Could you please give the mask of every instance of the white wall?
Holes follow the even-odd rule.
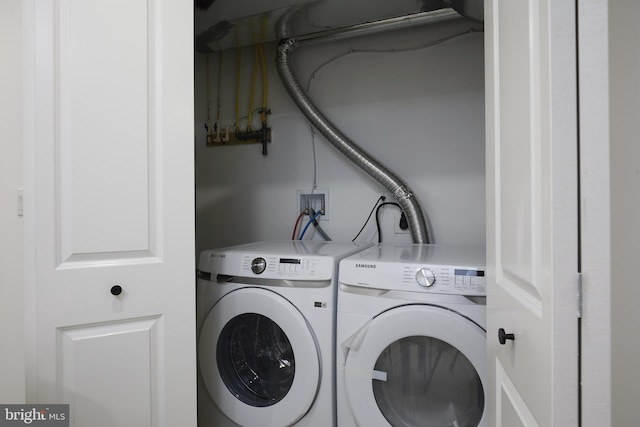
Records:
[[[16,191],[21,185],[22,157],[21,134],[21,39],[21,0],[1,0],[0,8],[0,141],[2,145],[0,151],[0,223],[2,227],[0,231],[0,326],[0,403],[23,403],[25,399],[24,324],[24,311],[22,221],[17,215]]]
[[[310,76],[322,63],[351,50],[387,50],[383,53],[351,53],[322,67],[311,80],[310,96],[327,116],[346,134],[407,182],[429,215],[437,243],[484,243],[485,204],[484,199],[484,138],[483,33],[467,34],[433,47],[405,52],[388,52],[422,45],[429,41],[470,29],[470,23],[458,21],[424,28],[301,48],[293,56],[300,81],[306,86]],[[274,66],[275,43],[266,44],[269,85],[269,124],[274,133],[268,156],[262,156],[260,145],[206,147],[204,125],[207,119],[206,62],[210,61],[211,118],[216,121],[219,53],[196,58],[196,144],[197,250],[252,241],[272,239],[290,239],[297,214],[296,190],[310,190],[313,182],[312,138],[309,127],[284,90]],[[329,221],[320,222],[333,240],[351,240],[364,223],[377,198],[385,193],[382,187],[342,157],[320,137],[316,135],[317,169],[317,187],[329,190]],[[230,126],[234,123],[236,50],[223,51],[221,123]],[[240,117],[247,114],[253,55],[253,48],[244,48],[242,54],[242,100]],[[383,241],[410,241],[410,234],[394,234],[393,221],[400,217],[395,208],[385,208],[382,217]],[[377,240],[373,219],[358,240]],[[262,93],[258,74],[257,106]],[[321,238],[316,234],[309,234],[308,238]]]
[[[637,267],[640,263],[640,251],[638,247],[640,240],[640,47],[640,29],[637,22],[640,17],[640,3],[634,0],[609,2],[609,57],[611,169],[611,325],[612,383],[612,426],[624,426],[637,425],[640,418],[638,399],[640,392],[640,331],[637,320],[634,316],[637,312],[640,299],[640,281],[638,277]]]

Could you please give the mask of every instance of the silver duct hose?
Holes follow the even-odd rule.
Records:
[[[293,39],[285,39],[278,45],[276,60],[276,67],[283,83],[290,96],[309,121],[325,138],[330,143],[353,163],[378,182],[391,193],[403,210],[407,218],[413,242],[418,243],[431,243],[431,234],[428,228],[428,221],[418,201],[407,184],[373,157],[344,135],[321,113],[301,87],[293,71],[292,62],[292,56],[297,42]]]

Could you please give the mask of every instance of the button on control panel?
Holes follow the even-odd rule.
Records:
[[[253,259],[251,263],[251,269],[255,274],[259,274],[263,273],[266,268],[266,260],[263,258],[260,257]]]
[[[416,274],[416,280],[420,286],[426,287],[430,287],[434,285],[436,278],[435,273],[431,269],[427,268],[419,268]]]

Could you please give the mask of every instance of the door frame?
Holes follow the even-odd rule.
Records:
[[[582,296],[580,340],[581,370],[580,374],[581,426],[586,427],[612,425],[612,394],[611,295],[611,257],[610,168],[610,119],[609,102],[601,102],[610,99],[609,86],[609,38],[608,1],[577,0],[578,44],[579,137],[580,223],[580,256]]]
[[[25,350],[24,331],[25,321],[24,308],[25,304],[23,255],[24,247],[24,218],[17,212],[19,205],[17,190],[23,187],[23,132],[21,122],[23,114],[23,94],[21,88],[23,77],[22,56],[24,55],[21,11],[23,6],[21,0],[5,0],[0,3],[0,26],[3,30],[4,37],[0,40],[0,55],[3,59],[1,88],[2,98],[0,102],[3,113],[3,124],[0,128],[0,139],[2,143],[2,156],[0,160],[0,168],[3,177],[0,183],[0,192],[3,196],[0,217],[3,243],[2,256],[3,267],[0,273],[0,286],[3,296],[0,306],[0,324],[12,326],[3,328],[0,337],[3,347],[0,363],[0,377],[4,381],[0,391],[0,402],[17,404],[25,402]]]

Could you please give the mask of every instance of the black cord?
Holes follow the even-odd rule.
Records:
[[[379,204],[376,210],[376,223],[378,234],[378,243],[382,243],[382,237],[380,225],[379,220],[379,215],[378,215],[381,208],[386,205],[392,205],[398,207],[401,211],[402,213],[402,209],[401,207],[398,203],[392,202],[387,202]]]
[[[362,227],[355,237],[352,240],[352,242],[356,242],[355,241],[359,236],[362,232],[368,223],[375,209],[379,202],[383,201],[387,198],[384,196],[380,196],[375,203],[367,219]]]

